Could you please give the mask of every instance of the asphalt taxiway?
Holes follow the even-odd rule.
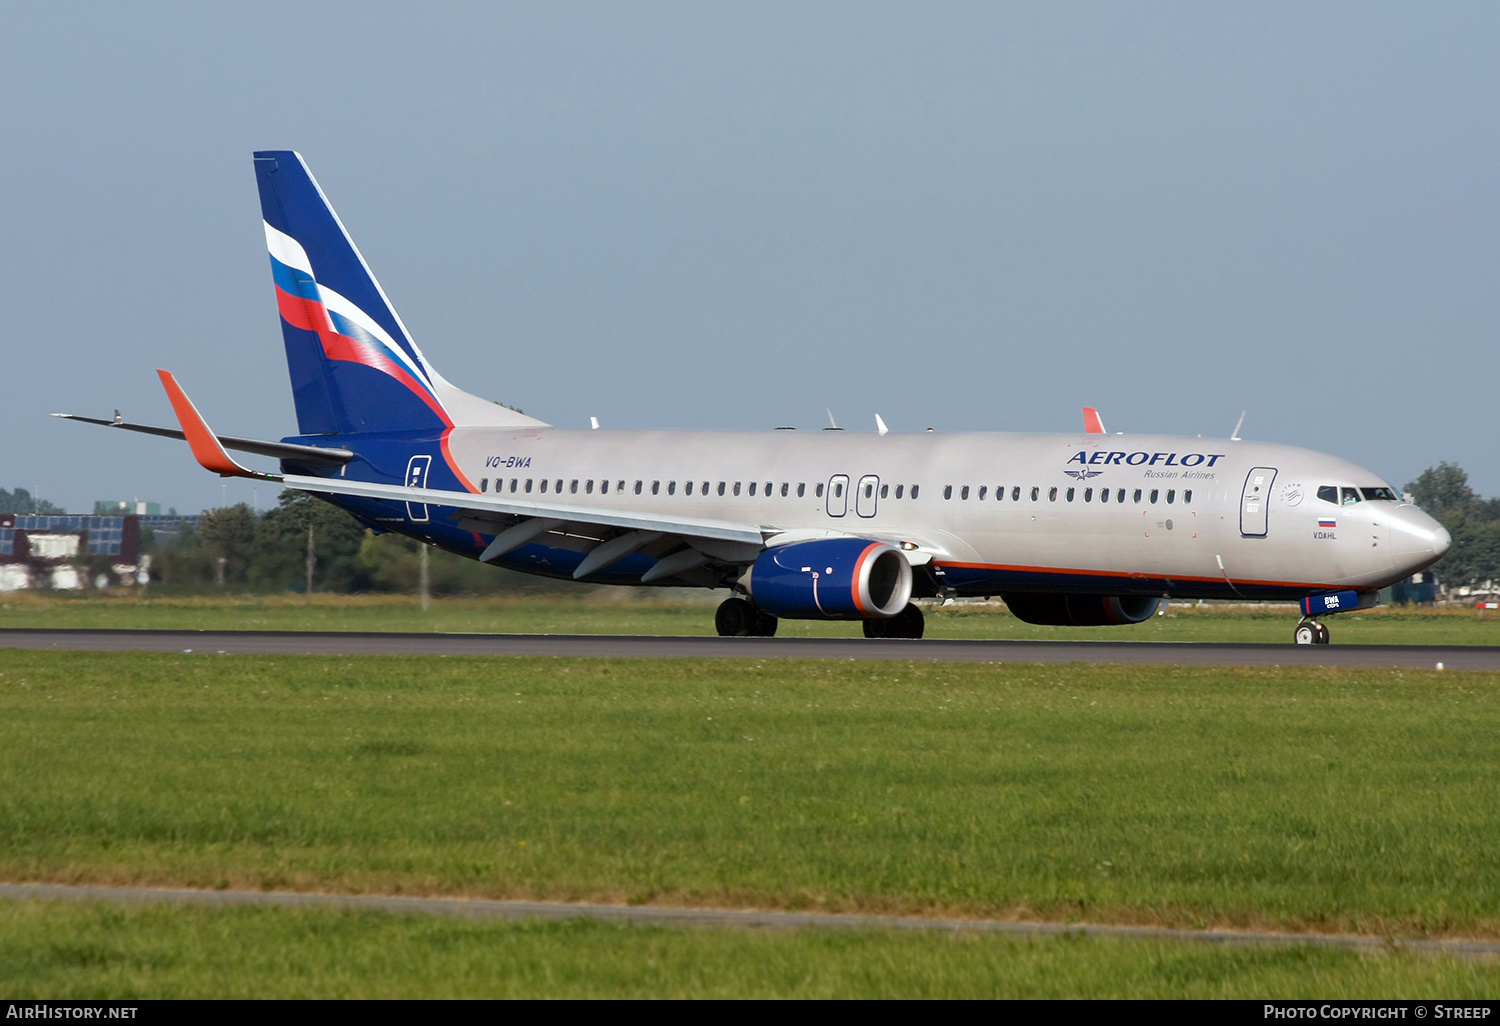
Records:
[[[762,638],[354,632],[0,629],[0,649],[209,653],[241,655],[300,654],[331,655],[534,656],[608,658],[772,658],[1003,663],[1080,663],[1158,665],[1414,668],[1457,670],[1500,670],[1500,646],[1325,645],[1196,643],[1162,642]]]

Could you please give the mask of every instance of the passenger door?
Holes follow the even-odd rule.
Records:
[[[405,485],[409,488],[426,488],[427,477],[433,457],[429,454],[410,457],[405,477]],[[426,523],[429,517],[427,504],[407,502],[406,505],[408,517],[413,523]]]
[[[829,517],[842,517],[846,515],[848,506],[848,485],[850,480],[848,475],[835,475],[829,480],[826,498],[826,507]]]
[[[1266,537],[1268,532],[1268,508],[1272,488],[1277,472],[1275,468],[1256,467],[1252,469],[1247,476],[1242,494],[1240,521],[1241,535],[1247,537]]]
[[[876,515],[878,499],[879,483],[878,475],[866,475],[859,480],[856,490],[855,505],[858,516],[865,518],[871,518]]]

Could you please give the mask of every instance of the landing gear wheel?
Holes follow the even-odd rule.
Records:
[[[866,638],[888,638],[919,639],[923,637],[925,622],[921,609],[914,604],[908,603],[904,609],[894,617],[886,619],[867,619],[863,621],[863,630]]]
[[[715,626],[719,636],[741,637],[754,635],[759,613],[755,607],[745,600],[738,598],[729,598],[719,605],[715,617]]]
[[[1316,621],[1309,621],[1300,622],[1295,631],[1295,643],[1299,645],[1330,644],[1330,632],[1326,626]]]
[[[776,633],[779,622],[777,618],[766,613],[756,607],[754,611],[755,617],[754,625],[750,634],[757,637],[773,637]]]

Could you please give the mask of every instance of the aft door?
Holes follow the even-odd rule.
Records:
[[[1268,529],[1268,507],[1273,483],[1277,473],[1275,468],[1256,467],[1252,469],[1247,476],[1242,494],[1240,521],[1241,535],[1247,537],[1266,537]]]
[[[849,475],[835,475],[829,480],[826,498],[826,507],[828,515],[832,517],[842,517],[846,515],[848,507],[848,495]]]
[[[879,486],[879,477],[872,475],[868,475],[861,478],[856,488],[855,506],[857,514],[864,518],[871,518],[875,516],[877,507]]]
[[[411,456],[406,473],[405,481],[406,487],[419,489],[426,488],[427,477],[433,457],[429,455]],[[426,523],[429,517],[427,504],[407,502],[406,506],[408,517],[413,523]]]

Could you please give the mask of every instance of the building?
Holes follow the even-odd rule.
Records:
[[[150,515],[60,515],[0,514],[0,592],[31,588],[50,588],[62,590],[142,585],[149,581],[150,555],[141,551],[143,526],[158,534],[174,534],[186,526],[196,530],[200,516]]]

